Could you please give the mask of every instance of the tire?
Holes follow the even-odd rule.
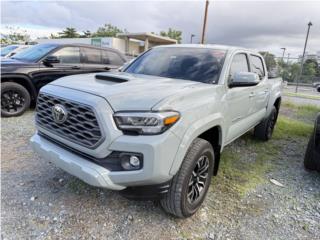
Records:
[[[254,128],[254,134],[255,138],[265,141],[267,141],[270,139],[271,139],[273,132],[277,119],[278,114],[277,110],[273,105],[270,115]]]
[[[12,82],[3,82],[5,83],[1,83],[1,116],[6,117],[19,116],[23,114],[30,106],[31,98],[29,93],[26,88],[25,89],[22,85]]]
[[[307,170],[311,170],[312,171],[317,169],[317,163],[314,154],[315,142],[315,138],[314,133],[313,133],[310,138],[308,143],[304,159],[304,165]]]
[[[317,90],[320,94],[320,86],[319,87],[318,85]]]
[[[169,191],[160,202],[163,209],[168,213],[176,217],[181,218],[189,217],[197,211],[203,202],[209,188],[214,166],[214,151],[212,146],[208,141],[198,138],[193,141],[193,142],[186,155],[178,172],[173,178]],[[201,180],[201,176],[206,176],[200,183],[197,181]],[[205,172],[204,169],[208,169]]]

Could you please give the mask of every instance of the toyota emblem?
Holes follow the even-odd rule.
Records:
[[[68,114],[67,111],[63,105],[57,104],[52,107],[52,112],[53,118],[56,123],[61,124],[65,122],[67,118]]]

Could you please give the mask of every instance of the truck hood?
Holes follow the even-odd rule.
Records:
[[[85,92],[100,96],[106,99],[114,110],[115,111],[142,110],[151,110],[152,107],[167,97],[188,89],[197,87],[199,85],[203,85],[203,83],[185,80],[158,77],[138,74],[130,74],[122,72],[115,72],[113,73],[102,73],[75,75],[61,78],[49,84],[49,85],[53,85],[68,88]]]

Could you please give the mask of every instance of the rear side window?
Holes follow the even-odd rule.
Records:
[[[101,50],[97,49],[89,48],[82,48],[82,62],[86,64],[101,64]]]
[[[233,58],[230,69],[229,76],[229,80],[232,80],[235,74],[241,72],[249,72],[249,67],[248,62],[247,55],[243,53],[239,53],[241,54],[236,54]]]
[[[253,55],[250,56],[251,68],[251,72],[253,72],[259,75],[260,79],[265,76],[265,73],[262,59],[260,57]]]
[[[66,47],[59,50],[52,54],[52,55],[57,57],[60,61],[60,63],[65,64],[71,64],[80,63],[80,49],[77,47]]]
[[[102,60],[103,64],[118,65],[123,65],[124,61],[116,52],[108,51],[103,50],[102,53]]]

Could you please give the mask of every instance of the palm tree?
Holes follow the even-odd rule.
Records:
[[[76,30],[76,29],[71,27],[67,27],[66,29],[61,32],[58,33],[61,39],[62,38],[75,38],[79,37],[79,35]]]

